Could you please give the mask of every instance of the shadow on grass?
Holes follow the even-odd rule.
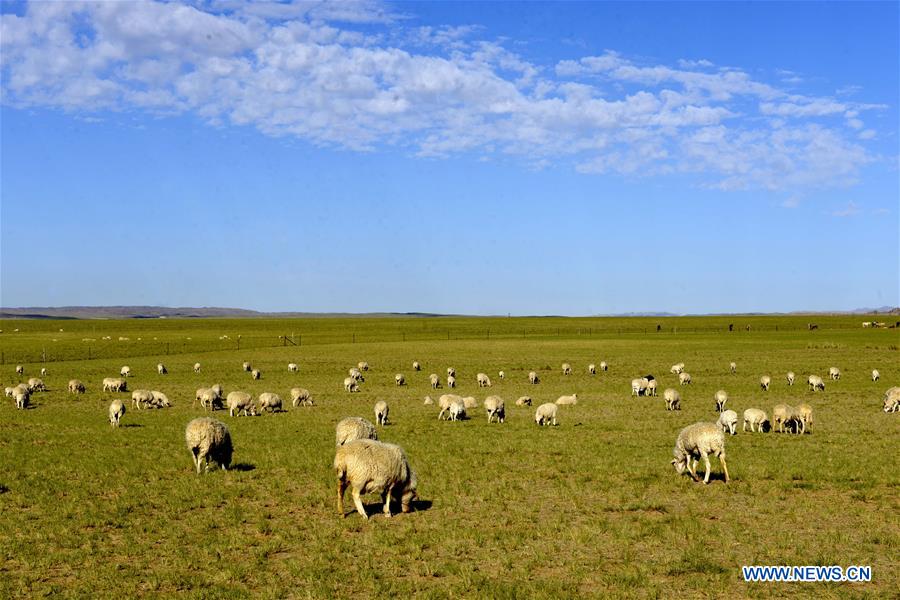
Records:
[[[246,463],[238,463],[231,466],[229,470],[245,472],[256,470],[256,466],[252,464]]]
[[[136,423],[128,423],[126,424],[120,424],[119,428],[137,428],[144,427],[144,425]]]
[[[380,501],[375,503],[364,503],[364,508],[369,519],[383,515],[383,505]],[[426,500],[414,500],[411,504],[411,512],[427,511],[433,506],[432,501]],[[391,504],[392,516],[395,517],[403,515],[398,502],[392,500]],[[353,515],[357,512],[354,508],[348,512],[346,511],[342,514],[345,518]]]
[[[9,489],[8,487],[4,485],[0,485],[0,494],[6,493],[10,490]]]

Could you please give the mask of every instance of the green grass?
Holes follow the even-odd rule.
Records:
[[[2,385],[18,382],[13,365],[23,361],[27,377],[38,375],[41,353],[60,361],[47,363],[49,392],[33,396],[34,409],[18,412],[7,398],[0,411],[0,597],[345,597],[352,596],[607,597],[892,597],[898,588],[900,484],[896,460],[900,418],[881,412],[881,395],[900,380],[899,330],[862,330],[857,323],[870,317],[712,317],[689,319],[347,319],[259,320],[1,321]],[[366,497],[370,522],[354,513],[347,493],[344,520],[335,513],[334,423],[352,414],[373,420],[372,407],[379,398],[390,403],[392,423],[378,435],[404,447],[420,479],[421,511],[384,519],[376,496]],[[670,467],[671,446],[683,425],[715,418],[713,393],[725,388],[733,410],[809,402],[816,411],[812,435],[739,434],[726,440],[731,483],[723,485],[715,458],[711,485],[696,484]],[[273,391],[285,397],[297,385],[310,389],[318,405],[251,419],[215,414],[228,424],[235,444],[235,469],[197,477],[183,439],[184,425],[203,410],[192,405],[195,388],[216,382],[253,393]],[[474,382],[477,371],[487,372],[507,406],[507,424],[489,426],[481,409],[460,424],[436,421],[437,408],[423,406],[431,371],[445,377],[447,365],[457,368],[460,394],[485,398]],[[746,584],[739,571],[746,564],[872,565],[874,582],[866,584]],[[171,409],[140,412],[129,408],[118,431],[106,423],[106,408],[115,394],[100,393],[100,379],[117,374],[124,363],[135,373],[128,388],[161,389],[175,402]],[[683,361],[695,384],[681,388],[683,411],[665,412],[662,398],[630,398],[630,379],[652,372],[664,387],[677,387],[668,366]],[[538,403],[578,392],[579,405],[561,408],[559,428],[536,428],[532,409],[512,406],[525,393]],[[362,359],[372,366],[360,393],[348,396],[340,386],[347,369]],[[834,364],[844,373],[821,394],[806,391],[806,374],[824,374]],[[74,377],[86,382],[88,393],[78,398],[65,394],[66,381]],[[611,371],[590,377],[586,364],[608,360]],[[263,371],[259,382],[239,370],[244,359]],[[771,392],[758,389],[761,374],[772,375]],[[539,370],[543,383],[528,386],[527,371]],[[790,389],[783,378],[788,369],[797,372],[798,383]],[[284,346],[278,335],[292,335],[302,346]],[[404,373],[409,386],[393,386],[396,372]],[[560,363],[571,362],[574,374],[563,378]],[[169,376],[155,374],[159,360],[169,366]],[[86,343],[100,359],[82,360]],[[879,384],[868,379],[873,367],[882,372]],[[196,359],[204,365],[200,376],[190,371]],[[287,362],[298,362],[300,373],[288,373]],[[413,359],[424,365],[419,374],[410,370]],[[738,363],[737,375],[727,372],[731,359]]]

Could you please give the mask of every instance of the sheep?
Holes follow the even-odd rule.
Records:
[[[672,374],[676,375],[680,375],[684,370],[684,363],[679,363],[671,366],[670,371]]]
[[[736,374],[736,363],[734,362],[730,362],[729,366],[731,374]]]
[[[424,399],[423,405],[427,405],[426,406],[435,404],[434,403],[434,402],[430,396],[426,396]]]
[[[42,367],[40,370],[40,375],[43,377],[47,375],[48,374],[48,370],[46,368]]]
[[[108,419],[112,427],[119,427],[121,417],[126,413],[126,407],[124,402],[120,399],[114,399],[111,403],[108,409]]]
[[[515,402],[516,406],[532,406],[532,398],[529,396],[521,396]]]
[[[252,368],[251,363],[246,361],[242,363],[242,370],[246,372],[251,372]]]
[[[680,401],[682,400],[678,391],[672,388],[667,388],[664,392],[664,398],[666,405],[666,411],[677,410],[681,410]]]
[[[287,367],[288,371],[294,373],[298,372],[299,368],[297,364],[295,363],[288,363]]]
[[[261,374],[260,370],[254,368],[251,372],[251,376],[253,380],[257,380],[261,379]]]
[[[256,409],[252,397],[248,393],[241,391],[233,391],[226,396],[226,404],[229,410],[229,416],[234,417],[236,413],[239,417],[242,412],[245,416],[256,415]]]
[[[456,378],[453,376],[448,376],[446,381],[448,389],[449,388],[455,388],[456,386]]]
[[[38,378],[29,378],[27,383],[30,393],[39,392],[46,392],[46,387],[42,379]]]
[[[719,390],[714,394],[715,406],[715,411],[721,413],[724,409],[724,407],[728,399],[727,391],[723,390]]]
[[[825,386],[824,382],[822,378],[816,375],[810,375],[808,378],[808,384],[810,389],[814,391],[825,391]]]
[[[361,371],[368,371],[369,369],[369,364],[365,361],[360,361],[357,366],[357,368]]]
[[[21,365],[17,365],[15,369],[15,370],[18,375],[24,375],[24,367]]]
[[[642,378],[636,378],[631,380],[631,396],[642,396],[648,382]]]
[[[692,378],[690,374],[685,372],[683,372],[679,374],[679,379],[680,385],[688,385],[692,383]]]
[[[283,411],[282,399],[277,394],[269,392],[264,392],[259,395],[258,400],[260,413],[264,412],[267,408],[272,413]]]
[[[565,395],[561,396],[556,400],[555,404],[559,406],[566,405],[577,405],[577,394],[573,394],[571,395]]]
[[[736,429],[738,420],[738,416],[736,412],[732,410],[724,410],[720,415],[717,424],[722,427],[723,431],[728,432],[732,435],[736,435]]]
[[[463,400],[460,396],[453,394],[445,394],[440,396],[438,401],[440,410],[438,417],[439,420],[442,420],[445,412],[449,410],[451,404],[458,401],[460,402]]]
[[[6,387],[5,390],[5,396],[13,399],[15,388],[11,387]]]
[[[350,487],[356,510],[364,519],[368,518],[360,496],[367,493],[377,492],[381,494],[383,503],[383,512],[386,517],[391,517],[390,502],[392,498],[399,499],[403,513],[410,512],[413,500],[417,497],[417,478],[403,450],[399,446],[371,440],[356,440],[338,448],[334,460],[334,465],[338,482],[338,513],[345,517],[343,499],[346,488]]]
[[[155,408],[163,408],[170,407],[171,404],[166,394],[159,391],[153,390],[151,393],[151,405]]]
[[[430,382],[432,389],[438,389],[440,386],[440,379],[438,375],[434,373],[433,373],[429,375]]]
[[[887,413],[892,412],[897,412],[900,408],[900,387],[894,387],[888,388],[883,397],[883,412]]]
[[[120,392],[127,392],[127,383],[124,379],[118,378],[104,378],[103,383],[103,391]]]
[[[795,373],[791,371],[789,371],[786,375],[787,382],[789,386],[793,386],[795,379]]]
[[[374,407],[374,411],[377,424],[384,426],[387,424],[389,412],[389,407],[385,401],[378,401]]]
[[[130,367],[126,365],[127,366],[122,366],[120,370],[120,375],[123,377],[127,377],[131,376],[131,372]]]
[[[309,391],[304,388],[294,387],[290,391],[293,407],[304,406],[313,406],[314,402]]]
[[[17,409],[25,409],[28,404],[30,398],[30,394],[28,390],[23,388],[17,385],[15,389],[14,387],[13,396]]]
[[[592,363],[588,365],[588,370],[589,374],[593,376],[594,375],[596,374],[596,365]]]
[[[569,363],[563,363],[562,366],[562,372],[564,376],[567,376],[571,374],[571,367]]]
[[[193,365],[193,372],[199,374],[201,371],[201,364],[198,362]]]
[[[767,375],[760,376],[759,384],[762,391],[768,391],[771,383],[771,377]]]
[[[344,389],[349,393],[356,392],[360,391],[359,387],[356,381],[351,377],[346,377],[343,382]]]
[[[726,484],[730,481],[725,458],[725,440],[724,433],[718,425],[711,423],[700,422],[683,428],[677,437],[673,452],[674,457],[672,463],[678,474],[683,474],[686,470],[695,481],[700,481],[695,470],[700,457],[704,460],[706,469],[703,482],[708,485],[711,468],[709,458],[710,453],[717,456],[724,472]]]
[[[530,384],[535,385],[539,383],[539,378],[536,372],[534,371],[530,371],[528,375],[528,379]]]
[[[153,401],[153,395],[150,390],[140,389],[132,391],[132,406],[139,410],[150,406]]]
[[[467,397],[463,397],[461,401],[462,401],[463,407],[467,409],[478,408],[478,401],[473,397],[469,396]]]
[[[223,397],[212,388],[206,389],[202,388],[197,391],[197,398],[203,408],[214,411],[223,408]]]
[[[749,408],[744,411],[743,416],[743,425],[742,430],[746,432],[748,424],[750,425],[750,431],[752,432],[756,431],[763,432],[764,425],[767,420],[767,416],[765,412],[759,409]]]
[[[464,403],[459,401],[455,401],[450,404],[448,411],[449,413],[449,420],[453,421],[462,420],[466,418],[466,407]]]
[[[558,425],[557,418],[558,406],[553,403],[544,403],[537,408],[535,414],[535,421],[538,426],[551,425],[555,426]]]
[[[794,417],[797,422],[798,427],[797,431],[801,434],[806,433],[808,429],[810,434],[812,433],[813,413],[812,407],[808,404],[802,403],[795,408],[794,413]]]
[[[412,365],[412,369],[417,372],[421,370],[421,366],[419,362],[417,361],[413,361]]]
[[[162,363],[157,364],[157,370],[159,375],[164,375],[168,373],[166,366]]]
[[[501,370],[501,371],[498,372],[498,377],[501,381],[502,380],[505,378],[505,372]]]
[[[479,387],[491,387],[491,382],[489,377],[484,373],[478,373],[476,377],[477,382]]]
[[[872,322],[868,322],[862,322],[862,327],[865,328],[869,328],[872,326]]]
[[[503,399],[495,395],[486,397],[483,404],[487,414],[488,423],[491,423],[496,416],[498,423],[504,423],[505,419],[505,405]]]
[[[448,367],[447,369],[447,373],[448,377],[456,377],[456,372],[455,368],[451,367]]]
[[[784,433],[786,427],[791,425],[794,420],[794,410],[791,406],[784,404],[778,404],[773,408],[772,415],[772,429]]]
[[[378,438],[376,429],[374,425],[366,419],[359,417],[347,417],[338,422],[336,428],[336,446],[340,447],[355,440],[366,439],[377,440]]]
[[[877,369],[873,369],[871,374],[872,380],[873,382],[877,382],[880,378],[880,374],[878,370]]]
[[[187,424],[185,432],[185,439],[198,475],[201,473],[201,462],[205,464],[205,469],[208,473],[210,459],[217,463],[223,470],[227,470],[231,465],[233,449],[230,433],[226,425],[220,421],[207,417],[200,417],[194,419]]]
[[[658,396],[657,387],[657,382],[654,378],[653,380],[648,381],[647,387],[645,391],[645,395],[652,396]]]
[[[395,383],[397,386],[401,386],[405,385],[405,378],[403,374],[399,373],[395,375]]]
[[[836,367],[830,367],[828,373],[830,378],[835,381],[839,380],[841,376],[841,374],[840,370]]]
[[[608,363],[605,361],[601,361],[600,366],[600,370],[606,372],[604,371],[608,371]]]
[[[358,382],[364,382],[365,380],[361,372],[358,368],[354,367],[349,369],[348,373],[351,378]]]

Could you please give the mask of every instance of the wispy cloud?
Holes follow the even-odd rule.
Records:
[[[841,218],[850,217],[857,215],[860,211],[860,207],[854,202],[850,201],[845,208],[833,211],[832,216]]]
[[[511,51],[512,42],[484,39],[481,26],[411,26],[408,17],[374,1],[277,3],[219,0],[200,4],[132,2],[28,4],[24,16],[2,14],[2,102],[15,107],[54,107],[84,118],[106,117],[106,111],[141,111],[152,114],[193,113],[215,124],[249,125],[268,135],[297,137],[317,144],[367,152],[393,145],[416,155],[438,157],[469,152],[477,158],[513,155],[531,169],[566,163],[581,173],[615,173],[631,177],[683,173],[695,174],[707,186],[722,189],[783,189],[848,185],[874,157],[865,144],[876,132],[865,128],[860,113],[884,108],[825,97],[798,96],[736,68],[719,67],[707,59],[681,59],[673,66],[637,60],[612,50],[551,65],[534,63]]]

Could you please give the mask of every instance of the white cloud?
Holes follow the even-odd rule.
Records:
[[[851,217],[856,215],[860,213],[860,208],[854,201],[850,201],[845,208],[833,211],[832,216],[840,218]]]

